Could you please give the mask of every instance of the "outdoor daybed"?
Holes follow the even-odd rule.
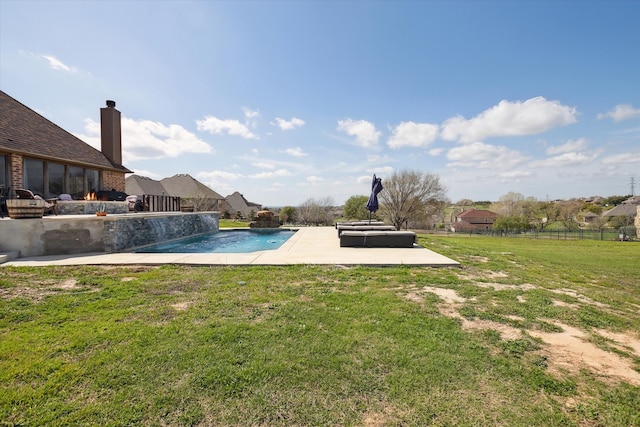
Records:
[[[340,236],[340,247],[395,247],[412,248],[416,240],[416,233],[409,231],[377,231],[373,230],[367,231],[354,231],[344,230]]]
[[[370,225],[337,225],[338,233],[338,237],[341,237],[342,232],[347,231],[395,231],[396,227],[389,225],[379,224],[381,225],[375,224]]]
[[[341,226],[348,226],[369,225],[385,225],[383,221],[374,220],[370,221],[366,220],[358,220],[360,221],[355,221],[337,222],[335,225],[336,228],[339,228]]]

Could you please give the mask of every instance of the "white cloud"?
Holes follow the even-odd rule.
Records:
[[[640,117],[640,109],[634,109],[631,104],[621,104],[616,106],[613,110],[604,114],[598,114],[597,118],[600,120],[608,117],[612,119],[613,121],[618,122],[629,119]]]
[[[487,138],[501,136],[515,136],[539,134],[555,127],[576,123],[577,112],[575,108],[562,105],[557,101],[549,101],[542,97],[536,97],[523,101],[512,102],[504,100],[497,105],[485,111],[468,121],[461,116],[451,118],[445,121],[442,127],[441,135],[444,140],[457,141],[463,143],[470,143],[483,140]]]
[[[202,120],[197,120],[196,122],[198,130],[202,131],[206,131],[212,134],[227,134],[241,137],[247,139],[259,139],[259,137],[253,133],[251,131],[247,126],[234,119],[228,119],[224,120],[211,116],[207,116]]]
[[[532,167],[563,167],[588,164],[593,161],[597,156],[597,154],[589,154],[581,152],[568,152],[552,157],[530,163]]]
[[[147,170],[134,169],[134,174],[140,176],[158,180],[164,178],[164,176]]]
[[[272,172],[264,172],[251,175],[248,176],[251,178],[261,179],[270,178],[281,177],[290,176],[293,174],[292,173],[285,169],[279,169],[279,170]]]
[[[525,178],[533,175],[534,174],[530,171],[523,171],[515,170],[517,171],[512,171],[504,172],[497,175],[504,180],[502,181],[504,182],[516,180],[518,180],[521,178]]]
[[[425,147],[434,142],[438,135],[439,129],[438,125],[408,121],[400,123],[393,129],[392,134],[386,144],[391,148],[396,149],[406,146],[413,147]]]
[[[234,181],[244,177],[242,176],[244,175],[225,171],[221,171],[215,170],[217,171],[211,171],[199,172],[195,175],[199,178],[202,178],[211,181],[219,181],[221,180]]]
[[[304,157],[308,156],[308,153],[304,152],[303,148],[298,147],[294,147],[296,148],[289,148],[285,150],[285,153],[294,157]]]
[[[569,140],[564,144],[557,146],[552,146],[547,148],[546,153],[549,155],[553,155],[562,153],[573,152],[578,151],[586,147],[588,141],[584,138],[580,138],[576,140]]]
[[[269,169],[275,169],[277,166],[273,163],[261,161],[257,161],[259,162],[252,162],[251,165],[258,168]]]
[[[237,180],[243,178],[243,175],[224,171],[214,170],[216,171],[205,171],[196,173],[196,178],[209,187],[223,196],[230,194],[236,190],[232,183]]]
[[[317,176],[309,176],[305,179],[309,182],[314,183],[322,182],[326,180],[325,179],[321,177]]]
[[[279,127],[282,130],[291,130],[295,128],[303,126],[305,123],[305,121],[300,119],[296,118],[295,117],[288,121],[284,119],[277,117],[275,119],[275,125]]]
[[[135,120],[124,117],[121,119],[122,133],[122,143],[123,163],[145,159],[154,159],[180,156],[185,153],[212,153],[216,151],[208,144],[189,131],[178,125],[165,125],[161,123],[148,120]],[[95,148],[100,150],[100,123],[96,122],[91,119],[85,119],[85,130],[88,135],[75,135]]]
[[[260,114],[258,110],[252,110],[246,107],[243,107],[243,111],[247,120],[251,120],[256,118],[260,116]]]
[[[372,154],[368,154],[366,158],[367,163],[388,163],[393,161],[388,155]]]
[[[337,130],[344,132],[349,135],[355,137],[357,145],[365,148],[374,147],[376,146],[381,135],[381,132],[377,131],[374,124],[364,120],[353,121],[352,119],[347,119],[345,120],[339,120]]]
[[[635,153],[625,153],[609,156],[603,159],[603,164],[623,164],[636,163],[640,163],[640,152]]]
[[[433,148],[428,151],[429,155],[434,156],[439,156],[445,150],[442,148]]]
[[[496,146],[479,142],[473,143],[453,148],[447,152],[447,157],[451,162],[446,166],[456,166],[503,169],[508,169],[516,166],[527,159],[519,152],[503,146]]]
[[[51,55],[44,55],[44,54],[40,56],[45,59],[49,64],[52,69],[56,70],[60,70],[72,73],[77,73],[78,71],[79,70],[75,67],[71,67],[65,64],[61,61],[55,57]]]

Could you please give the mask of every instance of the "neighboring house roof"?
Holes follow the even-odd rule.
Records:
[[[245,197],[240,193],[236,191],[230,195],[225,198],[226,202],[226,211],[230,214],[234,214],[237,212],[241,212],[243,216],[248,217],[252,210],[255,213],[263,207],[259,204],[247,201]]]
[[[482,229],[492,225],[493,224],[473,224],[468,222],[464,220],[460,220],[456,222],[451,224],[451,230],[454,231],[463,231],[467,230],[468,231]]]
[[[607,211],[602,214],[603,217],[628,216],[633,217],[637,214],[637,205],[631,204],[621,204]]]
[[[0,90],[0,149],[30,157],[40,158],[67,163],[74,163],[85,166],[127,173],[131,171],[121,165],[113,164],[104,154],[11,97],[4,92]]]
[[[125,178],[125,191],[127,194],[140,195],[138,196],[147,195],[170,195],[168,191],[164,187],[161,182],[150,178],[138,175],[131,175]]]
[[[189,199],[204,199],[225,200],[222,196],[210,188],[189,175],[187,174],[178,174],[168,178],[163,178],[160,182],[167,191],[167,195],[176,196]]]
[[[636,205],[640,205],[640,196],[633,196],[629,198],[622,202],[622,204],[629,204]]]
[[[456,215],[456,218],[471,220],[475,218],[495,218],[499,216],[497,213],[487,210],[470,209],[470,210],[464,211]]]

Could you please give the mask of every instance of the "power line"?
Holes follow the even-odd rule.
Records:
[[[633,176],[630,178],[630,182],[631,196],[635,196],[635,178]]]

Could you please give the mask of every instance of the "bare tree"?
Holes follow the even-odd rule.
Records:
[[[498,198],[499,200],[492,208],[496,210],[500,215],[507,216],[519,216],[522,214],[523,204],[525,197],[520,193],[514,192],[510,192]]]
[[[320,199],[315,199],[311,198],[306,200],[298,209],[298,218],[303,224],[310,225],[329,225],[332,221],[331,214],[331,210],[333,207],[333,201],[331,197],[325,197]]]
[[[582,209],[583,203],[577,200],[569,200],[558,203],[559,211],[559,218],[567,230],[571,231],[579,227],[576,221],[576,217],[578,213]]]
[[[439,175],[432,173],[423,173],[411,170],[395,172],[383,182],[384,189],[378,196],[380,200],[380,214],[399,230],[403,224],[412,221],[419,221],[434,213],[434,207],[441,206],[441,202],[446,199],[444,186],[440,182]]]

